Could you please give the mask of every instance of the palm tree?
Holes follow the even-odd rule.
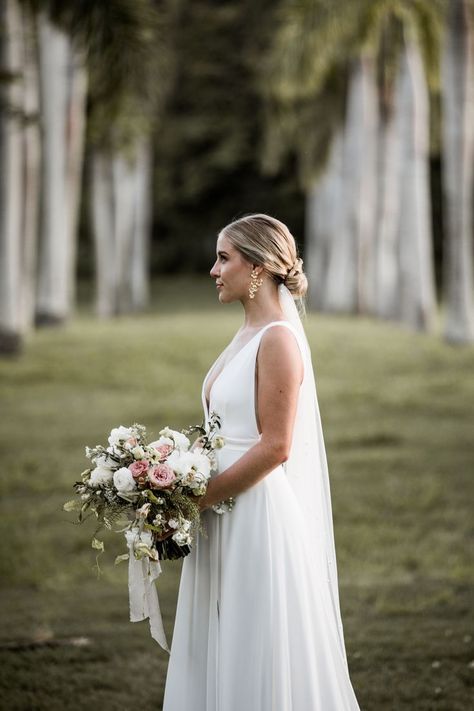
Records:
[[[108,47],[93,37],[90,46],[90,61],[97,69],[91,74],[90,91],[91,114],[88,136],[90,154],[89,165],[92,226],[96,259],[96,310],[99,316],[106,317],[143,308],[147,304],[149,288],[149,243],[151,226],[152,174],[152,144],[150,138],[152,124],[157,118],[171,85],[172,75],[169,31],[176,9],[172,3],[164,2],[158,6],[151,0],[127,4],[127,11],[113,16],[115,39]],[[95,32],[99,39],[111,30],[105,11],[101,21],[102,33]]]
[[[167,19],[174,11],[174,4],[168,0],[118,0],[97,4],[94,0],[60,3],[50,0],[10,0],[2,6],[2,76],[12,78],[2,84],[0,136],[3,178],[0,193],[0,278],[0,330],[5,350],[14,348],[36,312],[36,323],[61,323],[70,316],[74,305],[78,211],[80,202],[86,119],[86,96],[90,79],[88,140],[92,157],[99,150],[103,162],[110,159],[112,168],[104,175],[113,175],[113,208],[120,258],[98,259],[98,284],[103,283],[111,263],[117,265],[115,305],[108,312],[143,308],[148,298],[148,245],[151,211],[151,157],[149,136],[152,121],[170,83],[166,69],[169,47],[165,41]],[[96,230],[97,254],[107,252],[110,235]],[[41,152],[38,143],[38,122],[28,118],[30,113],[41,122]],[[37,172],[41,164],[41,192]],[[99,208],[107,211],[106,200]],[[37,86],[41,89],[39,108]]]
[[[398,256],[399,264],[399,315],[401,320],[417,330],[430,330],[433,326],[435,299],[429,181],[429,97],[420,52],[414,40],[407,31],[400,63],[396,92],[396,123],[398,130],[400,153],[399,193],[400,197],[399,210]]]
[[[37,324],[61,323],[70,316],[73,305],[74,294],[76,238],[85,122],[86,75],[82,50],[78,48],[68,32],[52,21],[44,9],[37,15],[41,111],[42,159],[42,176],[39,265],[37,305]]]
[[[17,352],[21,348],[23,340],[33,325],[34,313],[39,172],[38,98],[35,53],[35,36],[30,14],[15,0],[9,0],[1,5],[1,62],[3,82],[0,87],[0,332],[0,353]]]
[[[407,42],[398,42],[398,50],[391,48],[393,67],[400,66],[394,99],[393,113],[401,117],[404,111],[426,107],[426,89],[419,61],[421,51],[431,65],[436,52],[438,5],[424,0],[412,2],[405,0],[366,0],[354,3],[308,0],[297,3],[283,3],[282,20],[270,57],[264,68],[264,78],[268,96],[292,116],[292,125],[299,126],[298,108],[302,101],[324,93],[327,74],[336,70],[348,76],[343,119],[344,127],[341,192],[332,209],[346,212],[341,222],[348,236],[333,235],[329,244],[329,253],[333,252],[333,265],[325,284],[331,298],[322,299],[331,307],[343,310],[395,315],[414,327],[422,329],[431,327],[434,302],[434,288],[429,226],[428,179],[428,146],[417,138],[428,134],[428,111],[417,111],[409,118],[391,123],[389,132],[381,128],[377,108],[374,73],[371,67],[380,60],[381,42],[387,23],[397,24],[406,29]],[[329,151],[321,150],[319,156],[312,150],[309,154],[315,159],[311,170],[307,170],[306,189],[313,202],[318,191],[317,176]],[[347,273],[347,260],[356,286],[348,289],[352,296],[339,298],[341,275]],[[390,153],[398,170],[397,176],[377,149],[387,141],[390,145]],[[289,145],[300,154],[306,147],[297,139],[298,129],[286,134]],[[400,246],[408,215],[412,216],[413,239],[404,241],[402,256]],[[310,281],[316,278],[312,256],[319,251],[309,246],[307,238],[306,245]],[[407,174],[416,182],[416,190],[410,195],[405,191]],[[391,215],[391,224],[383,231],[380,221]],[[319,239],[315,224],[308,232],[308,237]],[[339,115],[333,122],[336,136],[342,121]],[[395,182],[397,188],[391,202],[388,191]],[[413,288],[407,288],[407,276],[415,277]],[[387,172],[384,180],[375,180],[376,172]],[[326,118],[321,114],[312,116],[314,124]],[[409,89],[419,93],[409,100]],[[407,129],[395,138],[393,133]],[[308,210],[306,215],[314,215],[314,210]]]
[[[1,57],[2,74],[8,78],[2,82],[1,91],[0,155],[2,160],[0,182],[0,348],[2,352],[14,352],[19,349],[22,330],[20,302],[21,298],[21,254],[22,188],[23,136],[22,127],[23,115],[22,106],[23,102],[21,76],[23,65],[21,10],[16,0],[9,0],[1,4],[0,15],[2,28]]]
[[[450,0],[444,42],[442,67],[443,79],[442,85],[443,125],[443,180],[446,218],[445,231],[443,288],[446,313],[444,336],[448,341],[456,343],[468,343],[474,341],[473,260],[473,208],[472,204],[474,193],[473,173],[474,169],[474,31],[473,4],[467,0]]]

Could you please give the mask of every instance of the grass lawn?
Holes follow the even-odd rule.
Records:
[[[1,453],[1,561],[0,698],[7,711],[129,710],[160,711],[168,656],[149,636],[148,622],[128,623],[127,565],[113,567],[113,559],[124,547],[121,537],[107,536],[100,580],[93,573],[94,553],[89,547],[92,524],[74,525],[74,515],[62,512],[62,503],[72,495],[72,484],[87,465],[83,446],[103,443],[112,426],[142,422],[154,436],[166,424],[178,428],[202,421],[201,383],[208,368],[242,322],[240,305],[220,306],[208,278],[171,279],[154,284],[152,309],[146,314],[101,323],[91,315],[86,285],[82,289],[83,304],[73,322],[63,329],[42,329],[31,337],[22,357],[0,361]],[[370,320],[308,314],[306,329],[311,343],[330,471],[343,622],[352,681],[363,711],[463,711],[471,708],[474,659],[472,604],[472,528],[474,397],[474,349],[451,348],[433,336],[415,335],[399,327]],[[171,641],[181,563],[166,563],[158,584],[167,637]]]

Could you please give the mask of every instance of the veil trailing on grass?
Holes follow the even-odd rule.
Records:
[[[300,389],[300,393],[294,426],[292,447],[288,458],[284,465],[287,477],[294,491],[305,518],[308,534],[308,539],[315,556],[315,565],[320,566],[327,576],[330,622],[336,633],[342,655],[347,667],[347,661],[340,610],[339,595],[330,488],[327,462],[310,348],[299,313],[291,293],[282,282],[278,287],[279,301],[286,319],[295,327],[300,339],[304,364],[304,376]]]

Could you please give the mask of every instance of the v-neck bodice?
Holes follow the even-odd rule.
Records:
[[[227,362],[222,365],[223,358],[234,341],[229,344],[211,366],[203,381],[202,390],[202,402],[206,424],[212,411],[219,415],[223,435],[239,438],[259,437],[255,404],[255,372],[256,358],[263,333],[269,328],[275,325],[283,325],[288,327],[294,334],[303,354],[303,346],[300,342],[298,334],[294,326],[289,321],[281,320],[271,322],[259,329]],[[209,403],[206,399],[206,385],[220,363],[220,368],[211,385],[209,393]]]

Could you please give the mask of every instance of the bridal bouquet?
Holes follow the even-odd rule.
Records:
[[[216,433],[220,424],[218,416],[212,413],[207,430],[195,425],[180,432],[166,427],[159,432],[160,438],[147,444],[146,427],[136,423],[129,427],[121,426],[113,429],[108,438],[108,446],[86,447],[86,455],[94,465],[82,473],[80,482],[73,484],[79,499],[66,502],[63,508],[68,511],[78,510],[81,523],[89,511],[97,517],[98,525],[92,539],[92,547],[100,552],[104,551],[104,544],[96,535],[105,528],[125,534],[130,552],[137,560],[145,558],[155,561],[180,558],[188,554],[196,532],[202,530],[198,503],[192,500],[205,494],[212,469],[216,464],[215,450],[225,446],[224,438]],[[234,502],[232,498],[211,507],[217,514],[230,511]],[[192,447],[187,435],[196,431],[201,434]],[[116,563],[129,558],[127,553],[117,557]],[[172,531],[172,535],[161,541],[160,537]]]

